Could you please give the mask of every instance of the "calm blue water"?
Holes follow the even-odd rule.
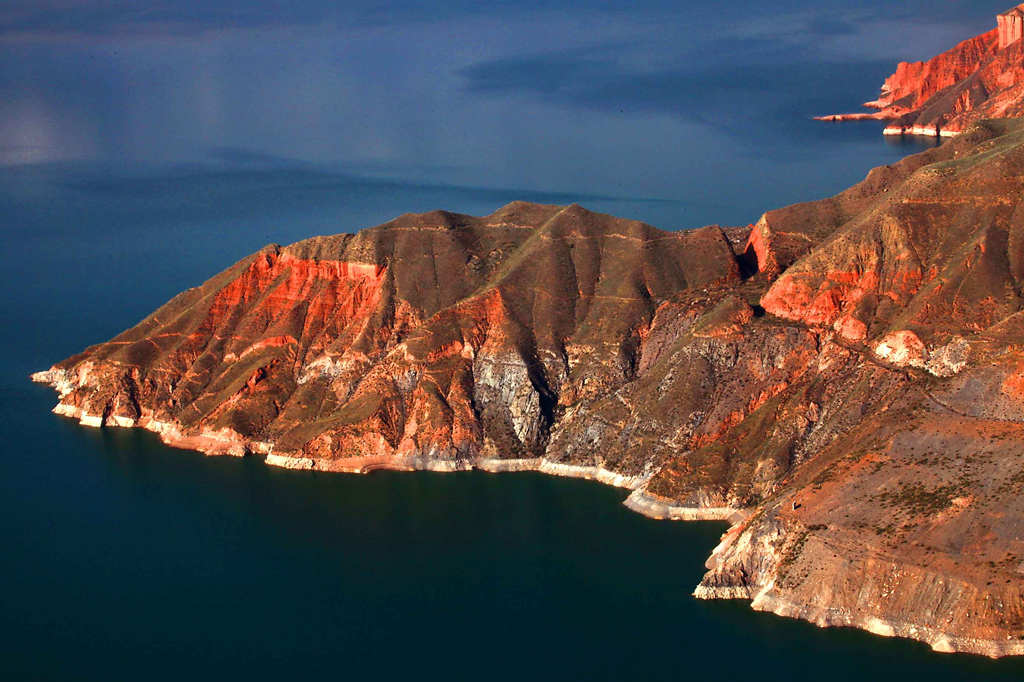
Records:
[[[0,415],[0,538],[0,680],[407,678],[731,680],[754,675],[763,680],[1022,679],[1024,662],[940,656],[920,645],[752,613],[743,603],[700,603],[689,596],[724,525],[653,522],[621,507],[622,490],[526,473],[319,475],[270,469],[255,460],[217,459],[165,448],[149,433],[85,429],[49,413],[53,393],[27,382],[27,374],[117,333],[170,297],[266,244],[375,225],[403,212],[442,208],[482,215],[515,198],[583,205],[671,229],[750,222],[767,208],[831,194],[917,147],[882,140],[875,125],[816,125],[808,115],[851,108],[873,93],[896,59],[926,56],[988,25],[985,3],[949,3],[920,21],[922,3],[868,4],[854,11],[832,2],[739,3],[725,19],[716,3],[596,3],[583,7],[545,3],[446,3],[428,11],[412,4],[291,7],[268,1],[151,4],[11,0],[0,11],[0,228],[6,248],[0,275]]]

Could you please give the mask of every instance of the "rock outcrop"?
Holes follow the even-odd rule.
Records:
[[[879,97],[863,105],[876,111],[869,113],[836,114],[816,117],[825,121],[878,120],[889,122],[883,133],[890,135],[919,135],[951,137],[961,133],[973,123],[981,119],[1024,116],[1024,43],[1019,39],[1023,12],[1016,8],[998,17],[999,27],[984,34],[964,41],[950,50],[927,61],[899,63],[896,71],[883,84]]]
[[[58,412],[92,426],[148,427],[169,444],[228,455],[257,454],[276,466],[362,473],[376,468],[532,470],[595,479],[630,489],[629,507],[658,518],[729,520],[733,524],[710,559],[697,597],[751,599],[754,607],[829,625],[848,625],[926,641],[939,650],[999,655],[1024,654],[1024,251],[1024,124],[1003,120],[975,125],[947,144],[871,172],[863,182],[835,197],[768,212],[754,226],[671,232],[573,207],[513,203],[484,218],[439,212],[408,216],[359,232],[264,248],[201,285],[179,295],[130,330],[34,376],[59,390]]]
[[[1024,3],[997,16],[998,45],[999,49],[1003,49],[1021,40],[1024,35]]]

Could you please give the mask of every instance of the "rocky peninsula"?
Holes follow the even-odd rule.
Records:
[[[1024,652],[1024,335],[1024,125],[1013,120],[978,123],[945,145],[870,172],[865,180],[836,197],[768,212],[753,226],[672,232],[570,206],[513,203],[483,218],[440,212],[405,216],[367,230],[265,248],[195,288],[184,292],[126,332],[33,376],[60,392],[56,411],[89,426],[144,427],[169,444],[215,454],[263,456],[273,466],[363,473],[377,468],[510,471],[527,469],[593,479],[630,489],[629,507],[660,519],[729,519],[733,524],[709,560],[698,598],[750,598],[754,607],[827,625],[848,625],[923,640],[939,650],[998,656]]]
[[[59,391],[55,412],[94,427],[143,427],[173,445],[214,455],[257,456],[276,467],[362,473],[376,469],[536,471],[588,478],[629,489],[628,507],[658,519],[726,519],[732,524],[709,559],[696,597],[749,599],[754,609],[928,642],[934,649],[997,656],[1024,654],[1024,191],[1024,121],[983,117],[1021,114],[1017,74],[1024,55],[1013,22],[926,63],[901,65],[875,105],[904,131],[925,126],[954,140],[870,172],[862,182],[834,197],[766,212],[754,225],[673,232],[571,206],[512,203],[483,218],[444,212],[407,215],[370,229],[264,248],[162,306],[132,328],[32,376]]]
[[[948,51],[927,61],[899,63],[896,72],[886,79],[877,98],[864,104],[874,112],[835,114],[816,117],[825,121],[879,120],[888,122],[883,132],[887,135],[914,135],[952,137],[964,131],[975,121],[992,118],[1024,116],[1024,4],[997,16],[997,27],[981,35],[964,41]]]

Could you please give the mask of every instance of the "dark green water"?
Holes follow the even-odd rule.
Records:
[[[525,474],[376,473],[365,477],[276,470],[254,459],[212,458],[164,447],[148,432],[87,429],[50,413],[53,393],[27,381],[28,373],[118,332],[168,297],[263,244],[375,223],[397,212],[443,206],[480,214],[522,194],[379,183],[293,172],[121,174],[76,166],[9,169],[0,182],[0,213],[5,221],[0,387],[0,538],[0,680],[340,679],[733,680],[1022,679],[1024,661],[941,656],[916,643],[879,638],[854,630],[826,630],[750,610],[742,603],[698,602],[689,595],[724,524],[655,522],[622,508],[624,492],[588,482]],[[605,202],[603,209],[655,219],[670,203]],[[575,197],[535,195],[534,200],[565,201]]]

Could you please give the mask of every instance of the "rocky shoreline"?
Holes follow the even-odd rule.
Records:
[[[784,617],[797,618],[808,621],[819,627],[851,627],[865,630],[879,636],[905,638],[923,642],[939,653],[957,653],[978,655],[993,658],[1024,655],[1024,642],[1012,639],[1000,640],[962,637],[917,624],[885,620],[877,617],[852,614],[847,611],[794,603],[760,592],[752,598],[751,608],[757,611],[769,612]]]
[[[884,136],[915,136],[941,138],[952,138],[958,136],[962,131],[942,128],[936,125],[888,125],[881,130]],[[893,117],[881,112],[874,113],[858,113],[834,114],[814,117],[814,120],[829,122],[872,121],[892,121]]]
[[[906,135],[917,136],[949,138],[955,137],[961,133],[956,131],[938,128],[935,126],[921,126],[916,125],[908,127],[896,126],[888,126],[883,129],[883,135],[892,136],[902,136]]]
[[[530,471],[594,480],[629,490],[626,506],[652,518],[730,522],[695,594],[703,598],[749,598],[755,606],[829,625],[850,625],[925,641],[936,648],[995,656],[1017,654],[1024,634],[1024,348],[1024,124],[1003,120],[974,125],[947,143],[869,173],[863,182],[834,197],[766,212],[755,225],[670,232],[581,208],[516,202],[482,218],[442,212],[407,215],[368,230],[267,247],[175,298],[132,328],[32,376],[59,392],[58,412],[87,426],[145,427],[170,445],[224,455],[257,454],[276,467],[365,473],[376,469]]]
[[[78,420],[81,425],[91,427],[143,428],[157,434],[164,443],[172,447],[196,450],[210,456],[232,456],[263,455],[263,461],[269,466],[300,470],[313,470],[340,473],[367,474],[377,470],[449,472],[476,470],[497,473],[531,471],[557,476],[590,480],[631,491],[622,504],[634,512],[656,520],[689,521],[726,521],[731,524],[707,561],[709,572],[692,593],[698,599],[747,599],[752,609],[807,621],[819,627],[856,627],[880,636],[905,638],[925,642],[936,652],[976,654],[993,658],[1024,655],[1024,640],[991,640],[958,636],[925,626],[851,613],[847,610],[794,602],[774,594],[774,580],[766,584],[720,584],[716,577],[722,553],[732,548],[752,513],[752,509],[706,506],[683,506],[643,490],[648,477],[628,476],[599,467],[560,464],[541,457],[516,459],[482,458],[471,460],[432,459],[428,457],[393,458],[368,456],[349,460],[322,462],[314,459],[273,454],[273,443],[243,440],[237,433],[215,432],[184,436],[180,426],[144,416],[138,420],[112,415],[91,415],[72,405],[59,402],[52,410],[55,414]],[[62,369],[52,368],[30,376],[33,381],[51,386],[60,393],[66,392],[67,378]],[[768,562],[777,565],[780,557],[774,556]]]

